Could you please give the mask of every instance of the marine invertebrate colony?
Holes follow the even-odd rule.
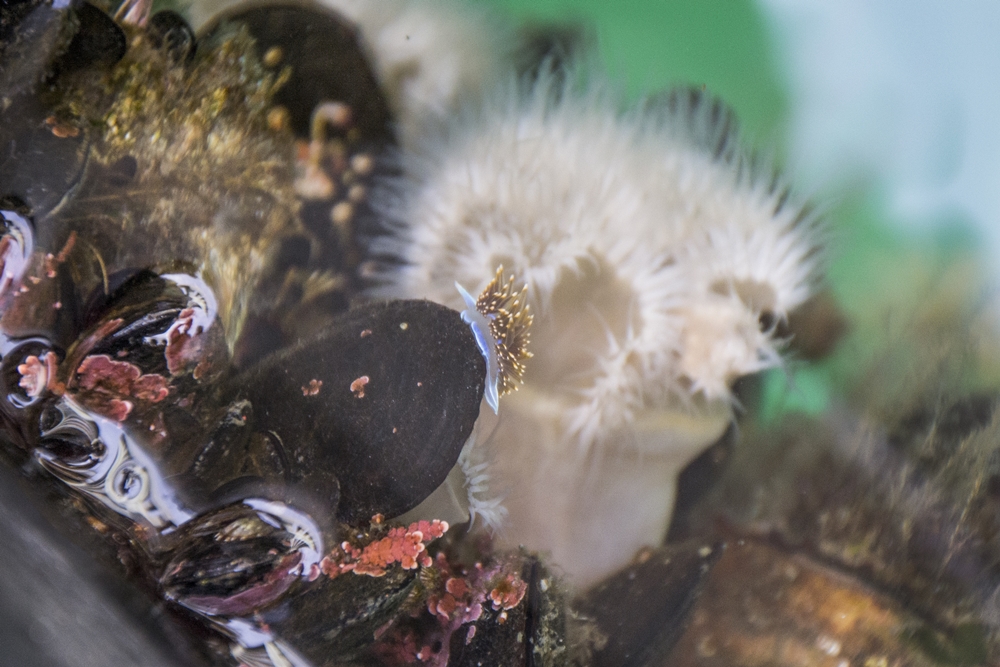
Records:
[[[329,10],[277,4],[230,12],[198,37],[170,10],[149,17],[149,2],[125,2],[123,23],[86,1],[31,0],[0,16],[0,346],[0,460],[26,471],[51,493],[53,506],[92,543],[101,557],[168,611],[164,619],[198,628],[181,649],[194,664],[331,665],[371,651],[375,632],[393,621],[437,551],[422,553],[447,530],[443,521],[389,527],[371,543],[357,527],[374,516],[396,517],[418,505],[448,477],[474,427],[487,383],[485,355],[508,350],[482,346],[460,313],[427,301],[370,302],[346,307],[358,260],[339,235],[344,202],[364,214],[367,178],[384,166],[382,149],[394,142],[383,98],[351,29]],[[323,577],[324,554],[353,528],[361,570],[380,579]],[[302,25],[319,26],[340,57],[306,76],[314,62],[292,48]],[[498,287],[495,307],[478,314],[499,324],[518,298]],[[334,186],[320,193],[297,185],[310,167]],[[496,589],[504,612],[520,605],[527,589]]]
[[[404,260],[385,271],[388,294],[424,297],[460,308],[454,283],[480,288],[484,272],[502,264],[525,281],[535,318],[532,360],[523,389],[506,402],[488,446],[492,488],[507,491],[510,517],[500,533],[502,543],[548,551],[579,585],[586,585],[626,563],[641,545],[661,542],[668,526],[679,469],[724,432],[732,416],[731,384],[736,378],[780,363],[774,325],[809,296],[818,273],[816,224],[808,209],[794,203],[781,183],[739,148],[728,110],[697,91],[680,90],[625,113],[602,85],[565,83],[575,78],[544,72],[531,85],[506,87],[413,151],[391,213],[398,220],[397,236],[376,240],[374,250]]]

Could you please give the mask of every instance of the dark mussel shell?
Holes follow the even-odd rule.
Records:
[[[525,598],[510,610],[488,606],[481,617],[468,628],[461,628],[450,637],[448,667],[477,667],[481,665],[495,665],[499,667],[518,667],[522,665],[569,665],[569,652],[565,601],[556,587],[556,579],[550,570],[534,555],[520,554],[521,579],[526,583]]]
[[[75,69],[107,67],[119,61],[126,51],[126,38],[123,31],[111,18],[88,2],[22,2],[9,8],[5,5],[0,24],[0,174],[0,197],[19,201],[27,207],[27,213],[37,218],[56,207],[81,177],[90,139],[87,129],[65,117],[58,109],[58,96],[40,84],[48,84],[61,73]]]
[[[268,69],[286,80],[273,96],[271,120],[293,132],[298,150],[296,189],[302,201],[298,216],[306,230],[302,235],[284,240],[257,291],[257,303],[251,309],[245,331],[235,349],[235,363],[244,368],[275,349],[316,335],[329,325],[333,315],[348,308],[350,296],[363,287],[364,253],[358,239],[383,226],[369,202],[376,177],[394,172],[396,140],[388,102],[368,61],[355,27],[334,11],[317,5],[283,2],[263,2],[226,11],[203,28],[200,42],[210,44],[239,30],[246,30],[254,41],[256,54]],[[316,275],[326,279],[328,286],[318,291]]]
[[[456,311],[423,300],[363,304],[342,315],[325,334],[269,357],[233,380],[229,392],[232,401],[247,401],[254,406],[252,430],[277,435],[289,466],[291,482],[307,484],[313,470],[333,470],[340,481],[340,504],[336,516],[345,523],[362,523],[378,513],[392,518],[416,506],[445,480],[475,424],[484,390],[485,364],[470,330]],[[218,479],[230,477],[227,472],[206,468],[197,472]]]
[[[109,16],[89,2],[81,2],[76,12],[79,27],[63,58],[59,63],[59,68],[68,69],[113,65],[122,59],[127,49],[127,38],[123,29]]]
[[[331,667],[344,664],[346,658],[366,654],[378,632],[400,615],[418,583],[417,570],[406,570],[396,567],[381,577],[355,576],[342,576],[332,579],[323,576],[294,596],[290,596],[279,605],[262,613],[261,617],[276,634],[312,661],[316,667]]]
[[[73,12],[82,2],[69,2],[54,6],[51,0],[25,0],[5,2],[0,13],[0,110],[8,107],[12,99],[23,93],[32,91],[51,71],[53,61],[67,49],[77,29],[73,21]]]
[[[180,14],[170,10],[163,10],[153,15],[149,21],[149,31],[153,44],[160,48],[165,48],[175,62],[182,63],[190,62],[194,57],[197,48],[196,37],[192,29]]]
[[[392,117],[385,97],[363,50],[357,30],[336,13],[317,5],[283,2],[263,2],[248,7],[239,6],[218,16],[202,29],[202,40],[210,40],[234,25],[245,26],[255,41],[258,57],[270,63],[269,52],[278,66],[290,66],[288,83],[275,95],[274,102],[289,110],[291,128],[298,137],[309,137],[313,110],[323,102],[334,100],[347,104],[355,121],[353,126],[364,142],[392,141]]]
[[[194,611],[211,616],[248,616],[278,601],[298,579],[304,577],[318,577],[323,540],[311,520],[281,503],[259,500],[247,500],[200,516],[183,525],[174,537],[178,543],[159,578],[165,596]],[[286,514],[300,518],[299,525],[288,525]]]
[[[690,610],[701,592],[712,565],[723,551],[720,546],[711,547],[699,542],[689,542],[650,550],[640,555],[638,561],[596,585],[576,602],[578,612],[595,623],[598,631],[608,639],[593,653],[593,667],[643,667],[666,664],[665,660],[682,634]]]

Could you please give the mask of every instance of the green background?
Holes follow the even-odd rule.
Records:
[[[744,142],[781,163],[787,144],[791,94],[776,36],[758,4],[742,0],[467,0],[526,21],[576,23],[590,31],[610,79],[622,82],[630,98],[680,84],[701,86],[725,100],[740,118]],[[763,381],[763,398],[757,414],[769,420],[791,409],[814,413],[827,409],[832,399],[849,392],[851,386],[863,381],[860,370],[872,358],[886,354],[893,316],[904,307],[911,307],[923,297],[921,290],[941,292],[938,285],[954,278],[954,266],[979,264],[976,235],[967,221],[955,219],[931,232],[908,232],[906,225],[888,219],[886,200],[875,175],[867,175],[838,190],[809,193],[823,211],[829,235],[827,284],[849,322],[850,332],[832,356],[821,362],[808,364],[791,360],[787,368],[770,372]],[[976,286],[970,286],[956,298],[968,298]],[[795,188],[795,174],[785,174]]]
[[[612,78],[623,80],[629,93],[634,95],[657,90],[680,83],[706,86],[724,99],[736,110],[748,135],[756,141],[781,142],[787,99],[778,71],[766,22],[755,4],[744,0],[539,0],[469,0],[474,4],[484,5],[510,14],[523,21],[572,21],[594,31],[600,55]]]

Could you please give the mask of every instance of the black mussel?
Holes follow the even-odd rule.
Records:
[[[0,13],[0,110],[5,110],[18,95],[32,91],[50,72],[54,60],[66,50],[76,31],[76,25],[73,20],[73,7],[83,4],[77,0],[70,2],[53,2],[49,0],[22,0],[3,3]]]
[[[366,654],[379,631],[404,611],[407,602],[418,584],[417,571],[395,567],[380,577],[347,575],[331,579],[325,575],[295,596],[291,596],[280,605],[261,614],[261,618],[275,634],[308,658],[315,667],[323,667],[343,664],[345,658]]]
[[[321,6],[287,2],[265,2],[246,7],[237,7],[218,16],[203,29],[203,39],[209,40],[233,25],[245,26],[255,41],[258,55],[268,67],[290,67],[288,83],[276,93],[274,100],[288,111],[290,125],[297,136],[310,138],[315,109],[325,102],[336,102],[344,106],[343,112],[351,119],[351,126],[366,141],[386,141],[392,139],[392,119],[388,104],[362,46],[356,28],[333,11]],[[335,130],[347,130],[346,126],[333,125]]]
[[[474,562],[462,557],[456,549],[461,543],[446,539],[432,547],[433,555],[419,554],[420,568],[414,590],[398,608],[394,619],[380,628],[365,646],[347,654],[356,664],[375,664],[391,667],[419,663],[453,667],[535,665],[550,667],[563,667],[570,664],[565,601],[557,586],[557,580],[536,557],[524,553],[478,554]],[[322,564],[322,570],[339,580],[345,577],[351,579],[361,571],[377,577],[389,576],[373,565],[378,556],[366,559],[370,545],[358,559],[347,564],[346,568],[356,567],[352,575],[344,572],[343,552],[331,554]],[[418,522],[406,528],[394,528],[380,541],[401,540],[412,534],[435,534],[433,522]],[[320,665],[342,664],[323,656],[317,660]],[[471,557],[475,551],[464,545],[465,557]],[[303,644],[316,643],[319,635],[313,630],[313,639]],[[340,547],[351,553],[350,543]]]
[[[49,341],[49,346],[65,348],[76,338],[79,331],[79,310],[72,278],[62,265],[73,242],[71,238],[61,251],[54,253],[39,250],[35,220],[27,212],[28,208],[20,199],[10,197],[0,200],[0,300],[0,335],[5,342],[0,354],[9,352],[11,342],[21,339],[42,337]]]
[[[126,278],[107,295],[91,301],[85,313],[87,327],[70,347],[60,368],[58,392],[66,393],[82,406],[115,422],[145,428],[160,441],[166,440],[165,423],[174,413],[173,408],[182,408],[193,416],[203,411],[214,414],[205,397],[211,390],[212,384],[227,368],[228,357],[214,293],[203,281],[185,272],[159,275],[149,271],[141,271]],[[158,448],[180,446],[183,433],[166,429],[175,442],[161,444]]]
[[[155,46],[166,49],[173,59],[177,62],[190,62],[194,57],[196,49],[196,37],[192,29],[180,14],[170,10],[164,10],[158,12],[151,17],[148,24],[151,40]]]
[[[52,106],[31,93],[11,98],[6,108],[0,107],[0,199],[8,202],[15,201],[22,204],[20,214],[36,220],[58,206],[80,179],[84,168],[89,142],[87,130],[72,119],[61,116]]]
[[[174,537],[177,542],[160,578],[160,583],[167,598],[206,616],[249,616],[281,599],[292,585],[301,579],[311,582],[320,576],[319,564],[324,547],[321,533],[311,518],[289,506],[270,500],[249,499],[200,516],[181,526]]]
[[[381,225],[369,202],[376,177],[394,170],[393,150],[395,139],[389,107],[354,27],[333,11],[317,5],[282,2],[269,2],[227,11],[204,28],[202,42],[210,44],[235,30],[247,30],[255,41],[257,55],[268,69],[285,81],[275,93],[269,120],[294,132],[297,148],[295,190],[302,204],[298,215],[308,234],[295,238],[286,238],[259,286],[257,303],[253,303],[243,335],[235,348],[236,364],[244,368],[279,347],[314,336],[330,324],[332,317],[348,308],[350,296],[358,291],[363,281],[363,252],[358,239]]]
[[[253,431],[276,434],[291,469],[291,481],[308,486],[313,470],[333,470],[340,481],[339,519],[348,523],[364,522],[378,513],[392,518],[417,505],[446,479],[477,419],[484,390],[485,365],[472,332],[455,311],[423,300],[363,304],[342,315],[325,334],[269,357],[233,380],[229,393],[233,400],[248,400],[253,406]],[[228,472],[205,469],[202,473],[226,480]]]
[[[79,27],[59,65],[61,68],[72,69],[113,65],[122,59],[127,49],[127,38],[124,30],[109,16],[89,2],[81,2],[76,12],[76,17]]]
[[[577,611],[596,625],[596,632],[605,638],[593,653],[593,667],[649,667],[671,663],[667,659],[684,630],[690,609],[701,592],[711,567],[724,550],[720,545],[709,546],[702,542],[689,542],[641,552],[635,563],[606,579],[588,591],[575,605]]]
[[[54,85],[66,71],[112,65],[121,59],[127,48],[125,33],[109,16],[87,2],[54,1],[17,3],[10,9],[5,5],[0,24],[0,94],[0,197],[15,197],[24,202],[30,214],[37,219],[57,206],[81,177],[89,144],[88,127],[53,93]]]
[[[219,377],[228,370],[228,357],[213,295],[205,283],[186,273],[159,275],[150,271],[108,277],[108,295],[101,293],[89,301],[81,319],[85,328],[64,352],[43,338],[8,339],[0,369],[0,379],[6,392],[3,413],[11,424],[6,435],[26,450],[33,450],[42,467],[67,484],[123,516],[157,528],[179,525],[213,504],[210,497],[178,475],[188,469],[225,409],[212,400]]]
[[[453,633],[449,639],[449,654],[448,667],[477,667],[481,665],[494,665],[498,667],[513,667],[523,665],[544,665],[552,667],[568,664],[569,656],[566,627],[565,602],[557,591],[554,576],[536,556],[523,556],[514,563],[521,566],[520,578],[508,574],[495,578],[482,614],[477,620]]]

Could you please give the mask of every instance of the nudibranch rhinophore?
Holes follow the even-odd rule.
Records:
[[[627,563],[641,546],[663,542],[670,521],[679,470],[723,434],[733,417],[732,383],[738,378],[782,363],[774,325],[810,296],[820,273],[817,223],[809,208],[796,203],[783,183],[739,147],[729,110],[700,91],[687,89],[650,99],[634,111],[622,112],[620,102],[599,84],[580,84],[581,77],[542,72],[533,83],[503,89],[405,157],[402,195],[393,199],[398,234],[378,240],[373,250],[397,258],[387,266],[388,295],[427,298],[459,308],[472,297],[455,291],[455,283],[472,288],[498,264],[515,273],[529,289],[525,297],[534,314],[531,369],[521,391],[504,401],[495,429],[480,436],[476,454],[489,460],[488,473],[470,463],[479,481],[487,473],[492,488],[507,492],[508,518],[498,536],[501,545],[547,551],[577,585],[585,587]]]

